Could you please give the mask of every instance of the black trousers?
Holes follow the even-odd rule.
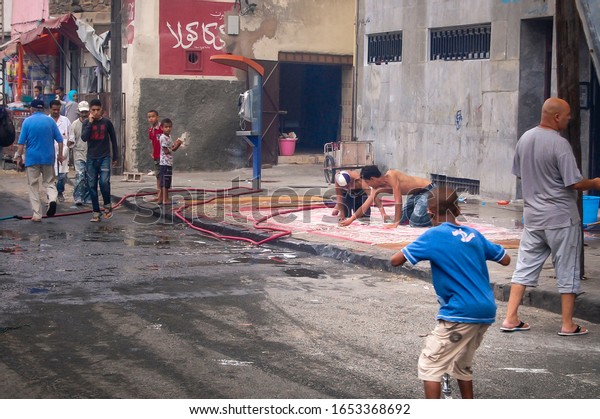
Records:
[[[368,199],[368,194],[362,189],[356,189],[348,191],[343,191],[342,200],[343,198],[343,208],[345,217],[349,217],[359,209],[364,203]],[[371,208],[368,208],[363,217],[369,217],[371,212]]]

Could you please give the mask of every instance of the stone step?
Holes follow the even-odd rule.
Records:
[[[323,164],[324,160],[324,156],[322,153],[318,154],[298,153],[292,156],[278,156],[278,164]]]

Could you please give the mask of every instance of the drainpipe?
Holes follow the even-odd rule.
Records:
[[[125,152],[125,141],[123,133],[122,108],[122,26],[122,0],[111,0],[111,54],[110,87],[111,95],[110,112],[111,120],[114,126],[117,137],[117,145],[119,150],[120,158],[118,169],[116,174],[122,174],[124,170]]]
[[[359,14],[359,0],[355,0],[355,43],[354,54],[353,79],[352,106],[352,136],[351,141],[357,141],[356,127],[357,109],[356,111],[357,103],[357,93],[358,71],[358,52]]]

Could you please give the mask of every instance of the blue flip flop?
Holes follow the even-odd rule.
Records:
[[[526,331],[530,330],[530,325],[527,324],[521,321],[520,321],[519,325],[518,325],[514,327],[500,327],[501,332],[507,332],[507,333],[511,332],[522,331]]]

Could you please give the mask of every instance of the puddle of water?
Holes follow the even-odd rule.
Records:
[[[49,292],[50,291],[46,288],[29,288],[28,291],[31,294],[44,294]]]
[[[240,257],[229,259],[226,263],[238,263],[259,264],[288,264],[285,260],[275,257],[264,258],[246,257]]]
[[[218,360],[219,364],[223,366],[246,366],[251,365],[254,363],[252,362],[247,361],[243,361],[224,359],[220,359],[222,360]]]
[[[322,275],[325,275],[325,272],[321,271],[312,270],[304,268],[297,268],[293,269],[290,269],[284,270],[284,274],[285,272],[288,276],[295,277],[306,277],[310,278],[317,279]]]

